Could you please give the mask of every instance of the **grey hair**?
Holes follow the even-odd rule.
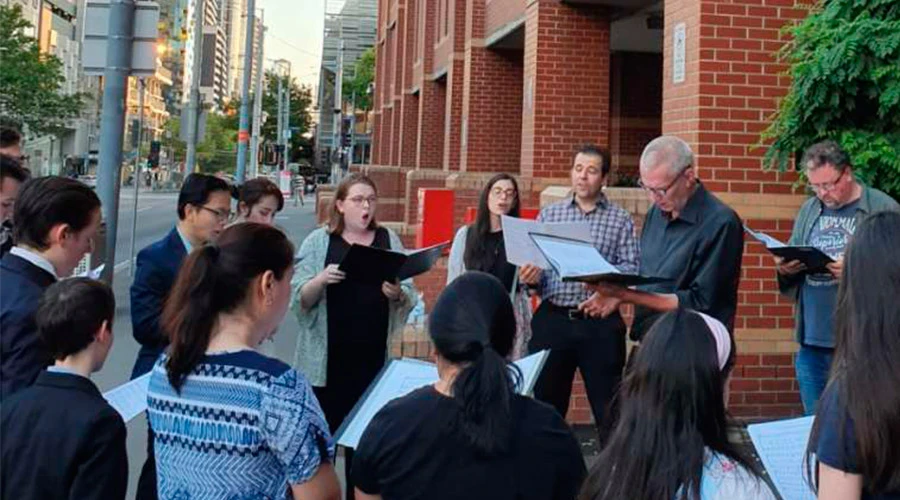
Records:
[[[673,174],[679,174],[688,168],[693,165],[693,153],[689,145],[683,140],[675,136],[660,136],[651,141],[644,149],[640,159],[640,169],[645,171],[650,170],[654,170],[661,166],[666,165]]]

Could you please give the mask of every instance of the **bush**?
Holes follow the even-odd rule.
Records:
[[[780,57],[789,63],[792,82],[788,95],[783,99],[773,122],[763,134],[763,140],[772,142],[766,154],[766,164],[784,170],[808,146],[823,139],[835,139],[848,151],[858,176],[864,182],[888,193],[896,199],[900,199],[900,3],[896,0],[823,0],[804,21],[786,29],[793,39],[780,51]]]

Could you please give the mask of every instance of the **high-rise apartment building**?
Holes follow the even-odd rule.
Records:
[[[239,98],[241,94],[246,41],[247,12],[248,0],[224,0],[224,23],[228,40],[229,76],[226,94],[230,98]],[[259,11],[253,21],[255,26],[253,43],[254,55],[259,44],[262,40],[262,22],[259,18]],[[255,81],[257,73],[260,69],[260,62],[254,58],[251,67],[251,82]]]
[[[201,49],[200,80],[200,90],[202,103],[214,110],[221,108],[227,96],[228,64],[228,44],[220,0],[191,0],[187,9],[187,39],[185,43],[182,88],[182,104],[188,103],[190,93],[190,89],[194,72],[192,66],[194,45],[195,41],[192,28],[194,24],[194,10],[201,1],[204,9],[203,38]]]

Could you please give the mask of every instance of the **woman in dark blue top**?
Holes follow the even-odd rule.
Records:
[[[835,319],[837,343],[836,357],[830,381],[821,401],[811,439],[810,450],[818,460],[818,496],[819,500],[876,499],[900,499],[900,370],[900,305],[900,252],[900,212],[880,212],[866,218],[858,227],[846,253],[842,279],[839,289]]]

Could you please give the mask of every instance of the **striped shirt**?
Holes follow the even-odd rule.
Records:
[[[322,412],[307,379],[286,364],[253,351],[206,355],[188,376],[179,393],[169,384],[165,370],[166,354],[153,367],[148,390],[148,409],[150,425],[153,431],[157,472],[158,495],[160,499],[289,498],[290,485],[310,481],[322,463],[333,462],[334,445]]]
[[[606,259],[623,273],[637,273],[639,266],[639,250],[632,217],[626,210],[612,203],[601,193],[595,208],[586,213],[578,206],[573,196],[547,206],[541,210],[537,220],[543,222],[556,223],[587,222],[590,226],[590,230],[594,245]],[[574,307],[589,298],[591,294],[581,282],[563,282],[554,269],[544,270],[540,288],[542,300],[546,300],[557,306]]]

